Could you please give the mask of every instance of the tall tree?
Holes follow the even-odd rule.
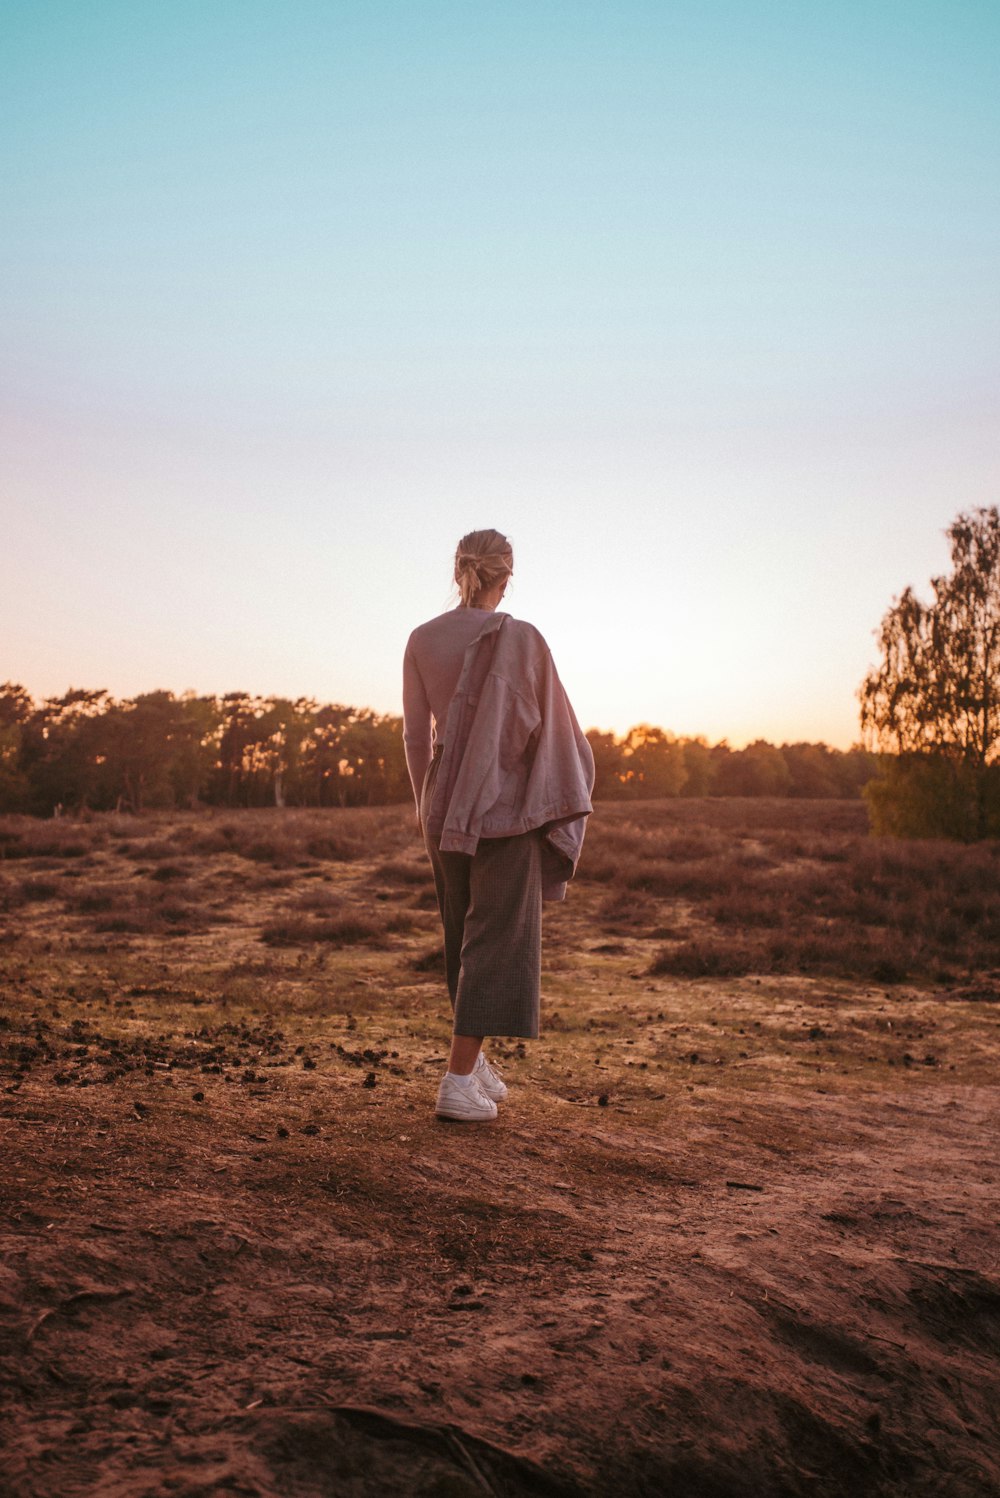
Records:
[[[717,761],[714,784],[715,793],[726,796],[782,796],[788,794],[791,786],[791,777],[781,749],[763,740],[756,740],[741,750],[731,751]]]
[[[171,692],[160,690],[106,705],[101,720],[101,798],[98,804],[139,812],[150,807],[165,807],[196,802],[210,763],[211,737],[216,721],[213,705],[191,695],[178,699]]]
[[[994,506],[960,514],[947,530],[953,571],[932,581],[933,600],[925,605],[908,587],[885,614],[877,634],[882,658],[860,688],[862,731],[870,748],[895,757],[868,792],[877,831],[979,838],[1000,829],[1000,563],[1000,511]]]
[[[24,753],[35,809],[48,814],[57,808],[80,809],[100,804],[102,769],[104,761],[104,717],[110,704],[107,690],[71,689],[61,697],[46,699],[33,715],[26,732]]]
[[[586,734],[594,756],[595,766],[595,782],[593,794],[595,799],[600,799],[620,796],[622,791],[622,750],[613,733],[590,729]]]
[[[683,751],[685,775],[682,787],[682,794],[686,797],[702,797],[710,795],[714,789],[715,766],[713,760],[712,751],[703,737],[683,739]]]
[[[29,778],[24,768],[26,731],[34,710],[32,700],[23,686],[9,682],[0,686],[0,811],[23,811],[30,805],[31,791]]]
[[[679,794],[684,783],[686,773],[683,747],[673,734],[648,724],[638,724],[625,737],[623,748],[626,782],[630,795],[637,797],[673,797]]]

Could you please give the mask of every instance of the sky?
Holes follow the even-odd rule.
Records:
[[[410,628],[451,606],[454,544],[466,530],[494,525],[513,539],[516,571],[505,608],[543,630],[582,724],[620,732],[642,721],[714,741],[858,740],[857,686],[876,658],[874,631],[895,595],[948,569],[945,529],[959,511],[1000,502],[1000,7],[990,0],[727,3],[387,0],[0,1],[0,675],[41,698],[74,687],[272,694],[401,711],[401,657]]]

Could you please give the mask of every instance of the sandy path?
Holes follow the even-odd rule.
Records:
[[[528,1117],[513,1100],[499,1128],[466,1132],[435,1125],[415,1111],[400,1137],[399,1097],[364,1095],[345,1078],[339,1127],[277,1139],[219,1125],[208,1149],[157,1078],[141,1078],[112,1107],[99,1091],[18,1097],[20,1117],[5,1119],[5,1159],[48,1160],[52,1183],[43,1201],[8,1177],[12,1214],[3,1236],[5,1464],[11,1491],[31,1495],[370,1492],[389,1482],[429,1493],[445,1471],[461,1491],[544,1491],[536,1466],[577,1492],[984,1494],[999,1488],[1000,1302],[996,1222],[997,1116],[987,1088],[910,1088],[905,1096],[679,1100],[657,1134],[606,1112],[537,1100]],[[408,1432],[342,1412],[349,1403],[447,1433]]]

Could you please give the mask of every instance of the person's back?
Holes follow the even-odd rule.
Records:
[[[407,762],[415,799],[418,805],[425,774],[432,756],[434,743],[440,740],[449,707],[460,677],[466,650],[494,614],[491,609],[461,605],[455,609],[435,617],[414,629],[409,638],[404,656],[403,683],[404,740]]]

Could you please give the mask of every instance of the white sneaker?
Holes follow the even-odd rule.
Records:
[[[496,1104],[506,1100],[508,1093],[508,1088],[494,1068],[486,1059],[484,1054],[481,1050],[473,1073],[482,1091]]]
[[[489,1121],[497,1117],[496,1104],[487,1096],[476,1080],[466,1086],[446,1074],[439,1087],[435,1112],[437,1117],[457,1121]]]

